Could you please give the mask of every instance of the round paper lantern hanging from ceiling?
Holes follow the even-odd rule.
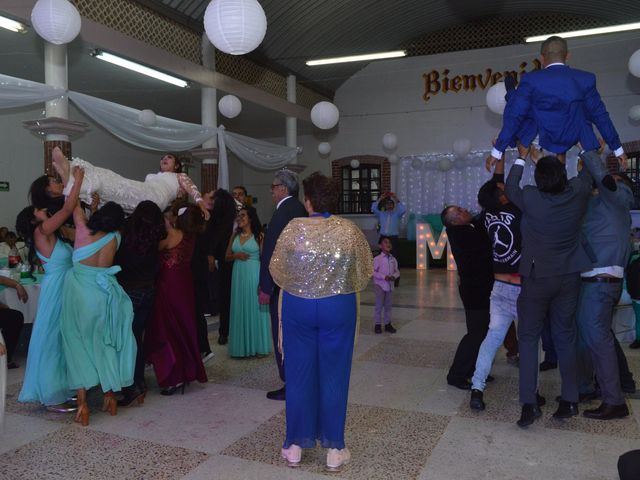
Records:
[[[506,105],[505,94],[506,96],[506,90],[504,82],[499,82],[488,89],[486,96],[486,100],[487,106],[491,111],[500,115],[504,114],[504,109]]]
[[[628,67],[631,74],[637,77],[640,77],[640,49],[634,52],[629,59],[628,63]]]
[[[387,133],[383,136],[382,143],[383,143],[383,147],[388,151],[392,151],[396,149],[398,142],[397,135],[393,133]]]
[[[216,48],[231,55],[242,55],[250,52],[257,48],[265,37],[267,26],[267,18],[258,0],[212,0],[207,7],[204,14],[204,26],[207,37]]]
[[[31,13],[31,21],[32,25],[40,37],[49,42],[58,45],[66,44],[76,38],[80,31],[81,27],[81,17],[76,7],[67,0],[38,0],[34,6]]]
[[[218,107],[221,114],[227,118],[234,118],[238,116],[241,112],[242,108],[242,103],[236,96],[232,95],[225,95],[219,100]]]
[[[635,105],[630,108],[629,113],[629,118],[633,121],[640,121],[640,105]]]
[[[157,121],[156,115],[154,111],[150,109],[145,109],[139,112],[138,119],[140,124],[146,127],[151,127],[156,125]]]
[[[311,111],[311,120],[314,125],[319,128],[325,130],[333,128],[339,122],[339,110],[332,102],[322,101],[314,105]]]
[[[331,146],[329,142],[321,142],[318,146],[318,152],[322,155],[328,155],[331,151]]]

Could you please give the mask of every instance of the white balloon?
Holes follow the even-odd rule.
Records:
[[[331,146],[329,142],[321,142],[318,146],[318,152],[322,155],[328,155],[331,151]]]
[[[418,170],[420,170],[422,167],[423,162],[420,160],[416,158],[415,157],[412,161],[411,165],[413,169]]]
[[[32,25],[40,37],[49,42],[58,45],[66,44],[76,38],[80,31],[81,27],[81,17],[76,7],[67,0],[38,0],[34,6],[31,13],[31,21]]]
[[[450,159],[446,158],[439,160],[438,166],[439,170],[443,172],[445,172],[451,169],[453,165],[453,163]]]
[[[465,138],[460,138],[455,140],[453,144],[453,153],[455,154],[456,158],[461,159],[467,156],[471,149],[471,143],[469,139]]]
[[[629,113],[629,118],[634,121],[640,121],[640,105],[635,105],[630,108]]]
[[[386,133],[383,137],[382,141],[383,145],[383,146],[386,150],[391,151],[395,150],[397,146],[397,135],[393,133]]]
[[[216,48],[231,55],[242,55],[250,52],[257,48],[265,37],[267,26],[267,18],[258,0],[212,0],[207,7],[204,14],[204,26],[207,37]]]
[[[339,110],[332,102],[322,101],[314,105],[311,111],[311,119],[313,124],[318,128],[326,130],[333,128],[339,122]]]
[[[146,127],[151,127],[156,125],[157,121],[156,115],[154,111],[150,109],[145,109],[139,112],[138,119],[140,124]]]
[[[398,156],[395,154],[391,154],[388,156],[388,160],[391,165],[396,164],[398,161]]]
[[[631,74],[637,77],[640,77],[640,50],[638,50],[633,53],[629,59],[628,63],[628,67]]]
[[[487,90],[486,99],[487,107],[493,112],[501,115],[503,114],[506,103],[505,97],[506,93],[506,88],[504,82],[499,82],[494,85]]]
[[[236,96],[232,95],[225,95],[219,100],[218,107],[221,114],[227,118],[234,118],[238,116],[241,112],[242,108],[242,104],[240,100]]]
[[[355,159],[352,159],[350,163],[350,165],[353,169],[357,169],[360,165],[360,164],[359,160]]]

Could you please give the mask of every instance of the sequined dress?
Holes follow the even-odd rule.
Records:
[[[207,378],[200,354],[197,337],[194,288],[190,265],[196,237],[185,235],[177,246],[160,252],[160,270],[156,282],[156,292],[153,311],[145,330],[145,354],[147,361],[153,364],[159,386],[165,388],[196,380],[202,383],[206,382]]]
[[[243,244],[240,241],[240,237],[236,236],[232,244],[233,253],[245,252],[250,256],[246,261],[236,260],[233,263],[231,293],[229,348],[229,355],[233,357],[243,357],[268,354],[271,350],[272,341],[269,305],[259,305],[257,291],[259,281],[260,261],[260,247],[253,236]]]
[[[125,178],[110,170],[95,166],[81,158],[74,158],[71,164],[71,169],[75,166],[82,167],[85,172],[80,193],[81,200],[91,204],[91,193],[99,193],[101,204],[112,201],[121,205],[125,212],[131,213],[139,203],[145,200],[154,201],[162,211],[175,200],[181,190],[187,192],[196,202],[202,198],[197,188],[186,174],[169,172],[159,172],[155,174],[148,174],[143,182]],[[72,176],[64,189],[65,196],[69,194],[74,183]]]

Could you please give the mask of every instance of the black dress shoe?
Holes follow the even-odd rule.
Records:
[[[541,409],[537,405],[531,404],[523,404],[520,419],[517,421],[517,425],[521,427],[526,427],[534,423],[535,419],[539,418],[542,414]]]
[[[284,386],[280,389],[276,390],[267,392],[267,394],[266,395],[268,399],[285,401],[285,388]]]
[[[470,404],[470,408],[474,410],[480,410],[478,411],[484,410],[486,406],[483,400],[483,392],[476,389],[472,389],[471,393]]]
[[[555,369],[558,367],[557,362],[553,362],[547,361],[546,360],[541,363],[540,362],[539,370],[542,371],[546,371],[550,370]]]
[[[640,340],[636,339],[638,340],[634,340],[629,346],[629,348],[633,349],[637,349],[640,348]]]
[[[375,335],[376,334],[380,334],[382,333],[382,329],[381,325],[377,324],[376,324],[374,328]]]
[[[559,403],[558,407],[556,411],[552,416],[556,419],[566,419],[578,415],[578,404],[573,402],[566,401],[561,399]]]
[[[472,386],[472,385],[468,380],[464,379],[462,380],[447,380],[448,384],[462,390],[471,390]]]
[[[604,420],[608,420],[622,418],[629,416],[629,411],[626,403],[618,405],[609,405],[603,402],[598,408],[583,411],[583,416],[591,419]]]
[[[228,342],[228,336],[224,335],[219,335],[218,342],[219,345],[226,345]]]

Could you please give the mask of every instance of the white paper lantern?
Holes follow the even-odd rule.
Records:
[[[322,155],[328,155],[331,151],[331,146],[329,142],[321,142],[318,146],[318,152]]]
[[[506,90],[504,82],[499,82],[494,85],[487,90],[486,99],[487,107],[493,112],[502,115],[504,111],[506,104],[505,96],[506,94]]]
[[[357,169],[360,165],[360,164],[359,160],[355,159],[352,159],[350,163],[350,165],[353,169]]]
[[[238,116],[241,112],[242,108],[242,103],[236,96],[232,95],[225,95],[219,100],[218,107],[221,114],[227,118],[234,118]]]
[[[398,141],[397,140],[397,135],[393,133],[386,133],[383,137],[382,141],[383,145],[384,148],[389,151],[392,151],[396,149]]]
[[[40,37],[49,42],[58,45],[65,44],[70,42],[77,37],[81,28],[81,17],[76,7],[67,0],[38,0],[34,6],[31,13],[31,21],[32,25]]]
[[[318,128],[326,130],[333,128],[338,123],[339,117],[339,110],[332,102],[322,101],[314,105],[311,111],[311,119],[313,124]]]
[[[154,111],[150,109],[145,109],[139,112],[138,119],[140,124],[146,127],[151,127],[156,125],[157,121],[156,115]]]
[[[445,172],[451,169],[453,165],[453,163],[450,159],[446,158],[439,160],[438,166],[439,170],[443,172]]]
[[[388,157],[388,159],[389,163],[393,165],[397,163],[398,162],[398,158],[396,154],[390,154]]]
[[[416,158],[414,158],[411,163],[412,168],[416,170],[418,170],[422,169],[422,161]]]
[[[241,55],[251,52],[260,45],[266,33],[267,21],[264,11],[257,0],[212,0],[205,11],[204,16],[204,26],[207,37],[216,48],[226,53],[234,55]]]
[[[640,105],[635,105],[630,108],[629,113],[629,118],[633,121],[640,121]]]
[[[465,158],[471,150],[471,143],[469,139],[464,138],[460,138],[455,140],[453,144],[453,152],[457,159],[461,159]]]
[[[631,74],[637,77],[640,77],[640,50],[636,50],[631,56],[628,62],[628,67]]]

